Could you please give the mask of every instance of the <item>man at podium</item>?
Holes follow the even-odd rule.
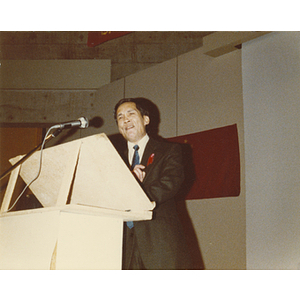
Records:
[[[120,132],[127,142],[127,147],[118,150],[121,156],[141,185],[151,201],[155,201],[156,206],[153,212],[153,216],[152,220],[132,222],[127,222],[124,227],[123,269],[127,270],[130,269],[141,270],[139,269],[166,270],[192,269],[192,265],[182,228],[176,210],[175,195],[179,190],[184,178],[181,151],[179,145],[161,140],[154,139],[148,132],[151,116],[147,107],[148,99],[142,98],[126,98],[121,100],[115,105],[114,115]]]

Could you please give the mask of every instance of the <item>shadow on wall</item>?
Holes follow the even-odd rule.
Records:
[[[200,248],[196,233],[189,215],[186,205],[185,199],[194,183],[196,176],[195,171],[195,167],[193,163],[192,149],[189,144],[180,144],[182,151],[185,179],[179,192],[177,196],[177,209],[179,217],[182,223],[186,239],[194,265],[194,270],[204,270],[205,267]]]

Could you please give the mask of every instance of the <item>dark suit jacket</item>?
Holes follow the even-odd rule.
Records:
[[[175,196],[183,182],[184,176],[180,146],[176,144],[163,141],[157,141],[150,138],[144,152],[141,164],[146,166],[146,177],[141,185],[151,201],[156,201],[156,206],[153,212],[153,219],[148,221],[142,221],[134,222],[134,233],[139,251],[143,262],[146,269],[192,269],[191,263],[182,228],[176,210]],[[124,226],[125,245],[123,258],[124,262],[124,268],[127,269],[132,252],[132,241],[128,240],[132,238],[132,232],[130,237],[130,229]],[[128,148],[121,155],[128,166]]]

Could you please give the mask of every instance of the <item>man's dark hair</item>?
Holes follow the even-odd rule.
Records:
[[[139,110],[142,116],[146,115],[146,116],[150,117],[150,116],[149,112],[145,106],[146,102],[147,99],[143,98],[124,98],[120,100],[119,100],[117,104],[115,105],[114,112],[114,117],[116,121],[117,119],[117,111],[119,107],[120,106],[124,103],[128,102],[132,102],[136,104],[136,108]]]

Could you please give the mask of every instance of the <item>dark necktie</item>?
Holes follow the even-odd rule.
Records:
[[[135,151],[134,152],[133,158],[132,161],[131,169],[133,170],[134,167],[140,163],[139,152],[138,154],[139,147],[140,146],[136,145],[133,147]],[[130,228],[130,229],[134,227],[133,221],[129,221],[127,222],[126,222],[128,227]]]
[[[132,161],[131,169],[133,170],[134,167],[140,163],[139,152],[138,154],[139,147],[140,146],[136,145],[133,147],[135,151],[134,152],[133,158]]]

